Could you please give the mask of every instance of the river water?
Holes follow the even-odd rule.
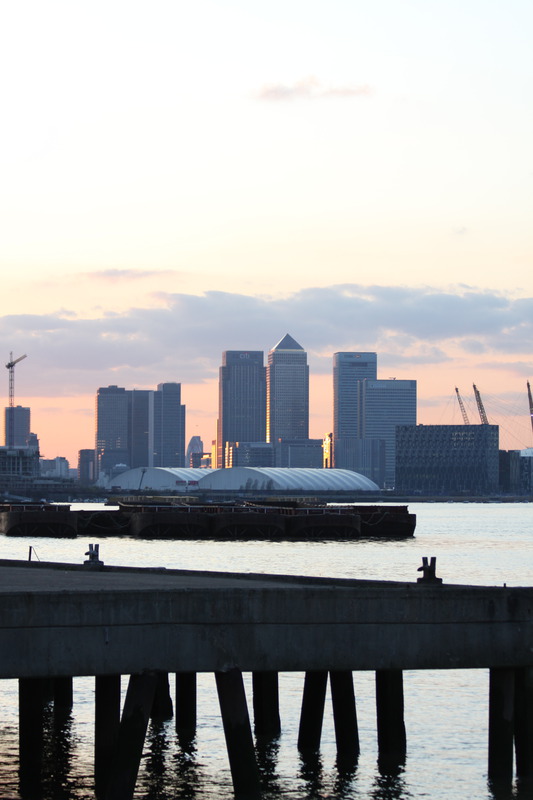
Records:
[[[515,785],[500,790],[487,784],[488,670],[484,670],[406,671],[404,679],[407,756],[405,767],[396,775],[381,775],[377,767],[374,673],[354,672],[361,751],[356,770],[345,772],[337,768],[331,703],[328,694],[320,754],[311,762],[301,760],[296,747],[304,675],[298,672],[280,674],[280,708],[283,731],[279,739],[257,749],[266,800],[428,800],[507,800],[511,798],[533,798],[531,788]],[[100,558],[108,565],[159,566],[171,568],[414,581],[423,556],[437,556],[437,573],[446,583],[488,585],[533,586],[533,510],[531,504],[455,503],[412,503],[408,508],[418,516],[415,538],[403,541],[321,542],[194,542],[150,541],[125,538],[100,538]],[[213,675],[198,675],[198,730],[194,742],[181,746],[171,722],[149,728],[135,798],[149,800],[231,800],[233,792]],[[41,800],[93,800],[93,762],[94,678],[75,678],[73,713],[56,738],[47,740],[46,763]],[[0,682],[0,800],[18,797],[18,760],[17,681]],[[1,538],[1,558],[27,559],[30,544],[39,560],[82,563],[88,544],[85,540]],[[245,678],[251,708],[250,675]]]

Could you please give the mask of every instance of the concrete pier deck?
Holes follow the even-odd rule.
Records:
[[[434,583],[409,583],[109,567],[96,571],[77,565],[0,561],[0,678],[122,674],[151,671],[186,672],[239,670],[243,671],[356,670],[504,667],[533,667],[533,589],[450,585]]]
[[[515,750],[517,775],[522,780],[533,780],[533,588],[445,585],[435,575],[435,560],[423,558],[422,578],[412,583],[112,567],[102,565],[92,544],[87,565],[0,561],[0,678],[19,678],[19,767],[21,797],[40,796],[43,764],[43,712],[46,687],[53,687],[56,722],[72,705],[72,676],[95,675],[95,789],[98,800],[132,800],[150,716],[167,719],[171,712],[168,673],[176,674],[176,728],[190,738],[196,726],[196,672],[214,672],[236,800],[261,800],[262,793],[242,673],[252,672],[255,734],[271,737],[279,736],[278,672],[305,671],[298,744],[301,753],[318,751],[328,678],[331,686],[338,763],[357,764],[359,742],[352,670],[373,670],[376,674],[376,715],[380,770],[387,774],[405,762],[407,741],[404,722],[403,669],[490,668],[488,767],[489,779],[511,783]],[[130,675],[124,707],[120,716],[120,675]]]

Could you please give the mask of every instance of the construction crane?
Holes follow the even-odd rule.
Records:
[[[489,423],[483,404],[479,391],[474,383],[473,388],[478,409],[482,424],[488,425]]]
[[[13,353],[10,351],[10,359],[6,366],[9,371],[9,418],[8,435],[6,438],[6,445],[10,447],[14,447],[14,424],[15,420],[14,413],[14,398],[15,394],[14,389],[14,383],[15,365],[28,356],[25,354],[13,360]]]
[[[529,399],[529,415],[531,418],[531,430],[533,430],[533,397],[531,397],[531,387],[529,384],[529,380],[527,383],[527,395]]]
[[[462,415],[463,421],[465,425],[469,425],[470,423],[461,395],[460,395],[458,387],[455,387],[455,390],[460,408]]]

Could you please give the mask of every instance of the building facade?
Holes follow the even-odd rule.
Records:
[[[339,352],[334,354],[333,367],[333,414],[332,463],[335,468],[349,469],[359,472],[385,488],[393,488],[395,483],[396,426],[401,425],[416,425],[417,401],[417,383],[413,380],[377,379],[377,354],[372,352]]]
[[[25,447],[30,445],[30,419],[31,413],[29,407],[16,406],[5,408],[5,435],[4,440],[6,446],[15,447]]]
[[[266,434],[266,372],[264,364],[264,355],[262,351],[225,351],[222,356],[222,364],[219,370],[219,402],[217,426],[216,455],[216,466],[222,469],[225,465],[225,455],[227,444],[233,444],[237,442],[264,442]]]
[[[396,491],[429,495],[484,495],[499,491],[499,428],[495,425],[464,425],[436,425],[398,426],[396,437]]]
[[[358,471],[363,468],[360,440],[363,436],[363,421],[361,405],[361,381],[377,379],[377,354],[373,352],[336,352],[333,357],[333,435],[331,459],[334,467]],[[370,464],[370,471],[375,472],[374,466]]]
[[[287,333],[269,353],[267,371],[267,404],[266,437],[268,441],[277,445],[280,439],[300,440],[309,438],[309,368],[307,364],[307,352]]]
[[[416,426],[417,416],[417,382],[413,380],[379,380],[364,380],[360,384],[361,396],[362,438],[368,440],[382,440],[385,444],[385,473],[382,488],[395,488],[396,436],[396,430],[398,426]]]
[[[96,400],[96,414],[95,469],[96,477],[103,472],[110,475],[120,464],[130,468],[141,467],[183,467],[185,458],[185,407],[181,402],[181,385],[177,383],[160,383],[156,390],[127,390],[123,387],[111,386],[98,389]]]

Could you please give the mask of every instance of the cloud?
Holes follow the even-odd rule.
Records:
[[[138,280],[146,278],[163,277],[173,274],[178,274],[171,270],[155,270],[127,269],[109,268],[109,269],[83,273],[83,277],[92,280],[98,279],[110,283],[117,283],[125,281]]]
[[[167,294],[165,308],[131,308],[127,313],[107,315],[96,319],[69,318],[62,313],[42,315],[12,315],[0,317],[0,335],[4,343],[6,360],[9,352],[29,354],[17,370],[17,395],[54,396],[94,393],[99,386],[117,384],[129,387],[152,387],[163,380],[194,384],[217,379],[222,350],[253,349],[268,351],[288,331],[308,352],[312,373],[331,374],[332,354],[337,351],[366,350],[379,352],[379,364],[390,376],[400,369],[416,378],[418,367],[451,364],[451,358],[469,360],[474,353],[480,366],[494,363],[519,375],[533,374],[533,298],[512,298],[499,293],[462,287],[444,292],[428,287],[341,285],[306,289],[282,299],[212,291],[203,295]]]
[[[291,84],[266,84],[255,93],[255,97],[260,100],[271,101],[306,100],[363,97],[373,94],[372,88],[367,85],[326,85],[314,76],[309,76]]]

